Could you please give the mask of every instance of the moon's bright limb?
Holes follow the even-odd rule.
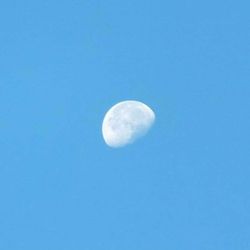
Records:
[[[153,111],[148,106],[141,102],[137,101],[123,101],[113,106],[106,114],[103,121],[102,127],[102,131],[104,139],[107,145],[111,147],[121,147],[134,142],[138,138],[146,134],[153,124],[155,120],[155,115]]]

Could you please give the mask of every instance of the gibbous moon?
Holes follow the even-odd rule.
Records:
[[[121,102],[113,106],[106,114],[104,118],[102,126],[102,130],[103,136],[105,141],[108,146],[116,148],[125,146],[134,142],[140,137],[144,136],[149,130],[153,124],[155,120],[155,115],[153,111],[148,106],[141,102],[137,101],[129,101],[131,100]]]

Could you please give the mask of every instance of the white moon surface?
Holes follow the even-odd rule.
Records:
[[[130,101],[124,101],[117,104],[110,108],[106,114],[103,121],[102,128],[103,137],[105,141],[108,146],[116,148],[125,146],[134,142],[139,138],[143,136],[147,133],[154,123],[155,119],[155,115],[152,109],[142,102],[129,100]]]

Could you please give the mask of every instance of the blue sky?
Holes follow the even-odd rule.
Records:
[[[250,124],[249,108],[250,104],[250,30],[249,1],[183,1],[144,0],[108,1],[51,1],[11,0],[0,3],[0,202],[0,250],[113,250],[196,250],[250,250],[250,156],[249,152]],[[104,114],[113,104],[128,99],[133,99],[145,102],[156,112],[157,120],[153,128],[147,136],[131,146],[114,150],[106,146],[101,136],[101,125]]]

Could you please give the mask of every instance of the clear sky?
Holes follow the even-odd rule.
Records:
[[[0,3],[0,250],[250,250],[250,116],[250,3],[246,0],[176,1],[118,0],[62,0],[24,1],[8,0]],[[106,146],[101,135],[101,125],[105,112],[115,103],[129,99],[143,101],[156,112],[156,123],[148,135],[131,146],[119,149],[112,149]]]

